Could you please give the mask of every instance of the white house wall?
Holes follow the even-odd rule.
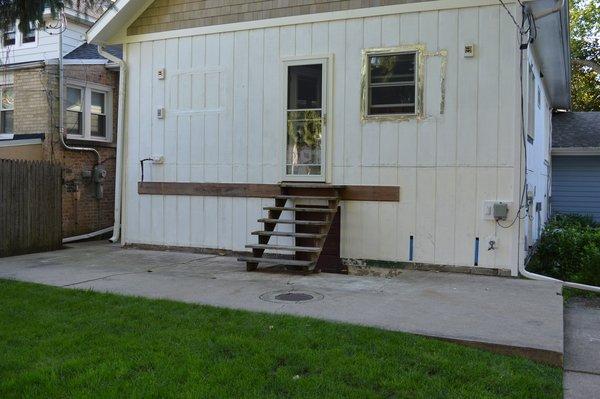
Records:
[[[483,200],[517,201],[516,154],[519,143],[515,126],[518,70],[516,29],[501,6],[490,6],[331,21],[143,42],[127,44],[125,52],[129,69],[127,107],[125,215],[124,242],[244,250],[244,245],[255,241],[250,232],[257,229],[262,206],[273,205],[270,199],[137,195],[137,183],[140,179],[140,158],[164,155],[164,165],[145,163],[146,181],[276,183],[281,180],[283,157],[282,58],[293,56],[333,55],[333,104],[328,116],[333,127],[331,184],[398,185],[401,191],[399,203],[369,202],[343,202],[341,257],[398,261],[409,261],[409,237],[414,236],[414,262],[473,266],[475,238],[480,237],[479,266],[510,268],[516,272],[517,242],[515,229],[501,229],[492,221],[482,219]],[[442,69],[441,57],[427,58],[424,97],[426,119],[418,121],[360,123],[361,49],[423,43],[429,52],[448,50],[444,114],[440,114]],[[463,58],[464,44],[475,44],[475,58]],[[156,76],[157,69],[165,67],[166,79],[160,81]],[[167,110],[165,119],[155,118],[158,107]],[[487,251],[489,239],[495,240],[498,249]]]
[[[540,69],[533,52],[529,51],[524,71],[524,107],[526,116],[528,100],[531,96],[535,102],[534,108],[535,128],[534,141],[527,141],[527,186],[529,191],[534,193],[533,201],[529,215],[523,222],[524,241],[528,247],[533,245],[537,240],[549,214],[550,183],[551,151],[551,113],[546,88],[543,83],[544,81],[540,74]],[[533,93],[528,93],[526,83],[529,64],[532,68],[535,76],[535,84]],[[540,212],[536,212],[535,203],[542,203],[542,208]],[[538,90],[541,96],[538,107],[537,95]]]
[[[41,29],[37,31],[37,39],[35,43],[4,47],[0,47],[0,65],[38,61],[46,61],[58,59],[59,49],[59,39],[58,34],[51,34],[57,30],[52,30],[46,31]],[[88,27],[69,21],[68,27],[63,33],[63,55],[67,54],[85,42],[85,33]]]

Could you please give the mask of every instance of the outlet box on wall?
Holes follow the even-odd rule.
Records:
[[[482,219],[485,220],[496,221],[494,210],[494,205],[501,204],[505,204],[508,209],[508,213],[510,213],[511,206],[511,202],[506,201],[492,200],[486,200],[483,202],[482,215]]]

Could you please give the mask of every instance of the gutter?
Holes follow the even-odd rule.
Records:
[[[26,62],[9,64],[3,64],[2,66],[2,70],[5,71],[11,71],[16,70],[29,69],[42,67],[46,64],[45,63],[44,61],[34,61],[30,62]]]
[[[561,156],[559,155],[588,156],[596,156],[600,155],[600,147],[553,147],[551,153],[552,155]]]
[[[123,147],[124,139],[123,135],[124,129],[125,99],[127,67],[125,61],[109,53],[103,45],[98,44],[98,50],[99,54],[111,61],[119,65],[120,74],[119,75],[119,81],[117,114],[117,142],[115,186],[114,211],[114,221],[113,234],[110,240],[112,243],[119,241],[120,237],[121,217],[123,161]]]

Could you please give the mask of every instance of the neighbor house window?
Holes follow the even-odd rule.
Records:
[[[527,135],[530,142],[534,140],[535,136],[535,114],[536,92],[536,88],[535,75],[531,66],[530,65],[528,76],[528,92],[527,125]]]
[[[66,87],[66,99],[65,108],[66,112],[65,119],[65,127],[68,135],[77,136],[83,136],[83,127],[82,123],[83,119],[83,94],[84,90],[82,88],[72,87]]]
[[[16,41],[16,24],[10,24],[6,29],[3,34],[2,38],[2,42],[4,47],[15,45]]]
[[[27,32],[22,32],[21,35],[21,43],[24,44],[28,44],[35,43],[36,41],[36,28],[35,24],[30,22],[29,25],[29,31]]]
[[[98,85],[81,83],[81,85],[75,84],[66,86],[65,111],[65,129],[69,138],[75,138],[88,140],[109,141],[112,139],[111,115],[112,95],[110,88]]]
[[[106,122],[106,94],[102,92],[95,91],[91,91],[91,95],[90,120],[91,128],[90,133],[92,137],[106,138],[106,133],[107,129]]]
[[[5,86],[0,88],[1,101],[0,108],[0,133],[13,133],[13,124],[14,102],[14,91],[12,86]]]
[[[409,51],[403,51],[399,49],[371,50],[365,50],[363,58],[363,117],[367,119],[382,117],[387,118],[397,116],[397,117],[416,116],[420,111],[419,102],[420,98],[419,87],[419,75],[418,71],[420,50],[416,49]]]

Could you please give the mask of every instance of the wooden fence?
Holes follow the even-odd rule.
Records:
[[[60,165],[47,162],[4,160],[0,160],[0,257],[58,249],[62,244],[62,178]]]

